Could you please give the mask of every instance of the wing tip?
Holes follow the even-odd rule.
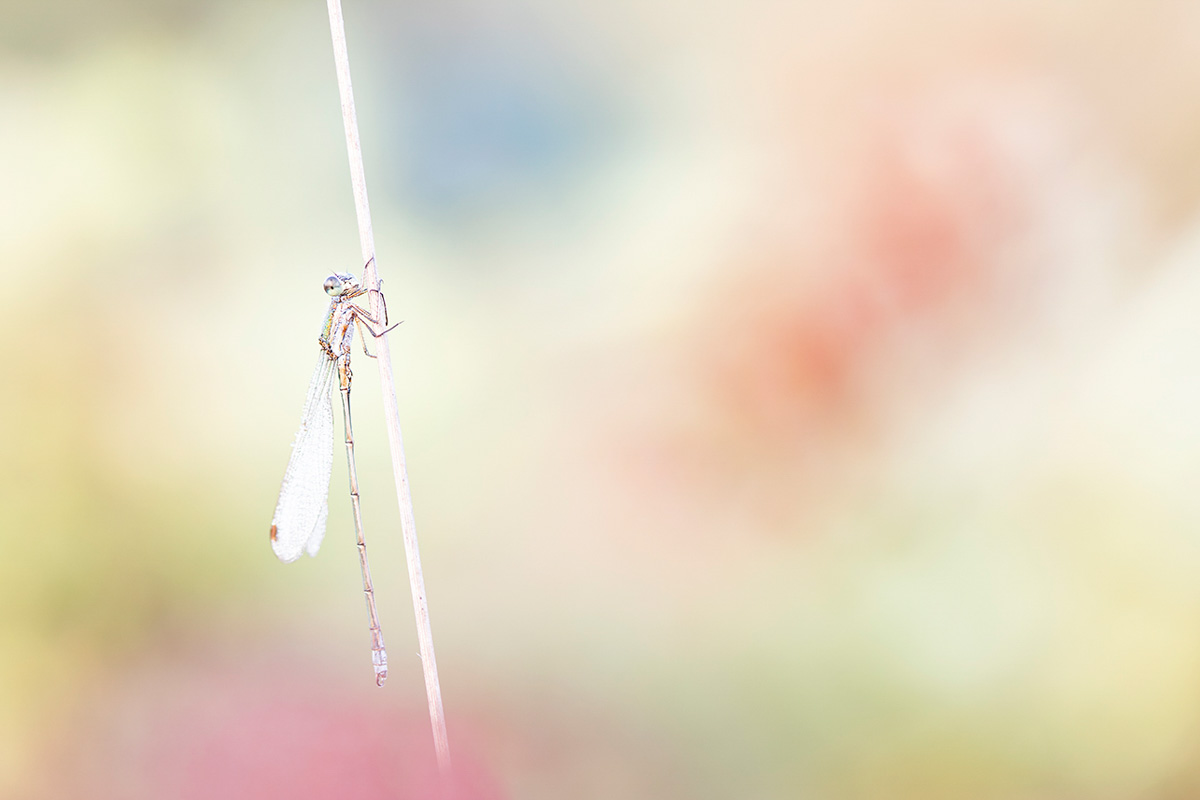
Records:
[[[277,558],[283,563],[290,563],[296,561],[303,553],[303,549],[299,549],[292,547],[287,547],[286,544],[278,539],[276,526],[273,525],[271,529],[273,535],[271,542],[272,549]]]

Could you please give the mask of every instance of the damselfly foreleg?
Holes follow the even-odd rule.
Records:
[[[370,326],[379,324],[371,315],[359,307],[350,305],[355,324],[359,328],[362,347],[365,355],[371,358],[377,358],[374,354],[370,353],[367,347],[366,333],[377,339],[398,327],[402,322],[385,328],[377,332]]]

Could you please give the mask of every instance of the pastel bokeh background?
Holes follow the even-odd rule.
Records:
[[[1200,4],[1168,2],[657,2],[345,0],[379,259],[393,317],[406,320],[391,342],[460,798],[1180,800],[1200,795],[1200,52]],[[316,349],[328,272],[361,268],[324,3],[0,0],[0,259],[6,280],[7,362],[0,384],[0,796],[19,798],[430,797],[435,774],[375,371],[360,365],[354,398],[365,523],[392,669],[386,688],[374,689],[342,461],[335,460],[329,532],[319,557],[282,567],[268,548],[267,528]]]

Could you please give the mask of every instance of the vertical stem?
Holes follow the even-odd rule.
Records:
[[[385,335],[377,341],[376,363],[379,369],[385,415],[415,615],[417,632],[435,748],[440,769],[444,777],[449,777],[451,765],[447,734],[415,526],[415,521],[407,475],[388,340]],[[347,48],[340,0],[327,0],[331,31],[363,260],[365,264],[363,286],[368,289],[372,314],[377,319],[383,319],[383,309],[375,250],[349,65]]]

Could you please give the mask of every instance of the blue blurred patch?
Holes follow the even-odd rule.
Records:
[[[582,64],[529,35],[529,31],[511,28],[426,30],[417,42],[412,33],[391,50],[400,53],[394,72],[394,131],[401,155],[394,172],[395,191],[415,213],[460,225],[466,218],[522,211],[521,207],[561,201],[611,149],[616,136],[614,117],[600,84]]]

